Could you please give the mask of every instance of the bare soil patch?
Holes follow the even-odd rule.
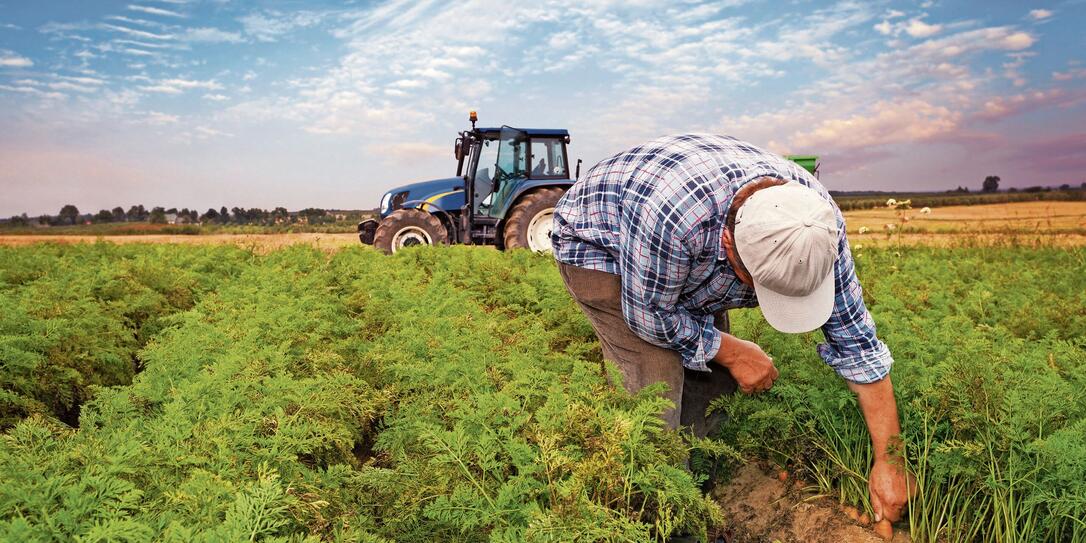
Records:
[[[723,507],[727,524],[728,543],[796,542],[809,543],[884,543],[883,539],[875,534],[870,524],[864,525],[850,519],[832,499],[812,495],[790,479],[783,482],[756,464],[748,464],[740,469],[728,484],[714,488],[712,495]],[[895,527],[892,543],[906,543],[910,541],[906,530]]]

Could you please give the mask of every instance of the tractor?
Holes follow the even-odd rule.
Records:
[[[474,111],[468,116],[473,128],[459,133],[454,145],[454,155],[457,160],[457,177],[420,182],[396,188],[384,194],[380,204],[380,220],[366,220],[358,224],[359,239],[365,244],[371,244],[389,254],[411,245],[463,244],[494,245],[501,249],[526,248],[536,251],[549,251],[553,212],[557,202],[579,174],[579,159],[576,175],[571,179],[567,149],[570,139],[568,131],[563,129],[476,128],[477,116]]]
[[[581,160],[577,160],[575,174],[571,179],[567,149],[571,136],[566,129],[520,129],[504,126],[497,128],[476,128],[477,114],[473,110],[469,115],[471,129],[459,133],[454,144],[457,172],[455,177],[420,182],[399,187],[384,193],[380,203],[380,220],[369,219],[358,224],[359,239],[364,244],[370,244],[389,254],[407,246],[457,244],[493,245],[501,249],[527,248],[536,251],[550,251],[554,208],[561,197],[580,175]],[[812,172],[816,171],[816,156],[789,157]]]

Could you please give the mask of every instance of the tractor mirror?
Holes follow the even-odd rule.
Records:
[[[463,159],[463,151],[462,138],[457,138],[454,144],[454,157],[459,161]]]

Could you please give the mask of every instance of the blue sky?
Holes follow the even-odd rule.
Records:
[[[832,189],[930,190],[979,185],[986,174],[1000,174],[1006,186],[1086,182],[1086,2],[852,2],[685,1],[369,2],[170,0],[0,2],[0,214],[56,212],[66,202],[86,211],[136,204],[200,208],[226,206],[373,208],[382,192],[398,184],[453,174],[452,141],[472,108],[478,110],[482,124],[571,129],[571,157],[594,161],[661,134],[698,131],[733,135],[777,151],[823,155],[823,182]]]

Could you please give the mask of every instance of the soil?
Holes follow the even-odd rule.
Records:
[[[847,517],[835,500],[816,496],[802,489],[790,478],[783,482],[756,464],[748,464],[740,469],[728,484],[714,488],[711,494],[722,505],[727,523],[726,534],[728,543],[884,543],[874,532],[871,525],[865,526]],[[895,526],[892,543],[908,543],[910,539],[904,526]]]

